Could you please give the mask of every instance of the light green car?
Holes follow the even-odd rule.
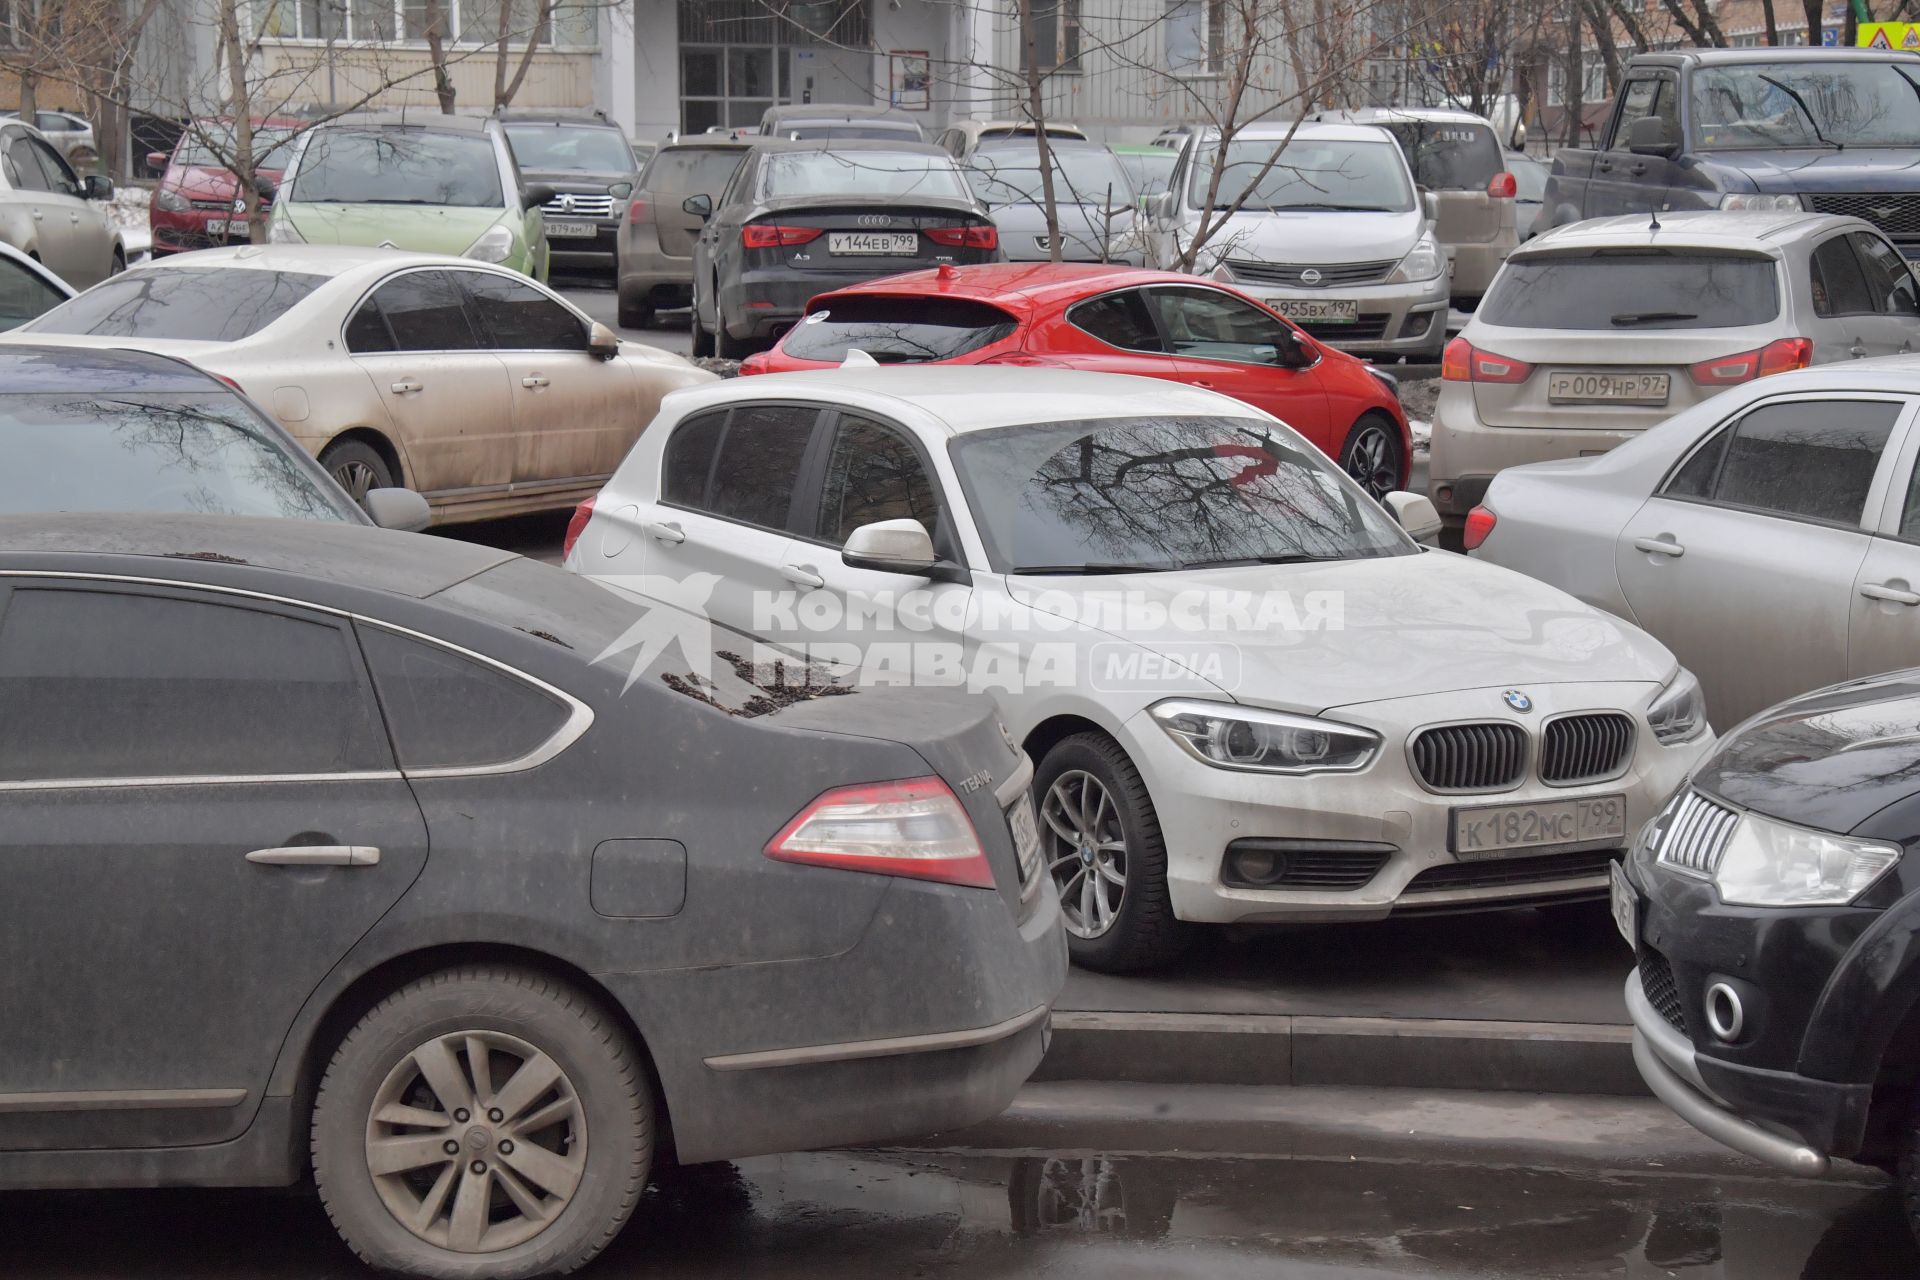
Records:
[[[346,116],[303,134],[276,195],[268,227],[269,242],[354,245],[446,254],[504,265],[543,282],[548,278],[550,256],[541,209],[554,193],[542,185],[524,185],[501,125],[491,118],[416,113]]]

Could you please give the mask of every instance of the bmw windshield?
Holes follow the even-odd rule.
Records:
[[[1370,558],[1414,553],[1416,549],[1397,524],[1316,450],[1285,428],[1265,420],[1203,417],[1145,417],[1014,426],[961,434],[949,448],[995,570],[1008,573],[1105,574]]]

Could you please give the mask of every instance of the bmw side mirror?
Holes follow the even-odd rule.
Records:
[[[411,489],[391,487],[368,490],[364,500],[364,509],[378,527],[391,530],[417,532],[428,527],[431,517],[429,505],[424,497]]]
[[[711,217],[713,210],[713,201],[711,196],[705,193],[696,193],[685,198],[681,206],[684,212],[704,220]]]
[[[594,321],[589,328],[588,348],[589,354],[600,360],[610,360],[619,354],[620,340],[617,334],[602,322]]]
[[[523,202],[526,208],[534,208],[543,206],[555,199],[557,194],[552,186],[542,183],[533,183],[523,188]]]
[[[1432,502],[1426,496],[1404,491],[1391,491],[1384,496],[1383,504],[1410,537],[1421,544],[1434,545],[1442,529],[1442,521]]]
[[[904,518],[868,524],[855,529],[849,536],[842,551],[842,562],[851,567],[899,574],[927,576],[934,567],[937,560],[930,535],[916,519]]]

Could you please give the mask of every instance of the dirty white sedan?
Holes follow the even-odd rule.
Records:
[[[1093,968],[1138,969],[1169,960],[1199,923],[1379,919],[1395,912],[1529,905],[1603,896],[1612,862],[1712,739],[1696,682],[1657,641],[1539,581],[1422,545],[1313,446],[1281,422],[1212,391],[1064,370],[919,367],[755,377],[677,393],[569,535],[568,567],[759,639],[762,660],[797,650],[861,683],[947,682],[997,696],[1011,735],[1036,760],[1037,844],[1063,899],[1074,957]],[[1409,526],[1438,525],[1424,498],[1387,495]]]

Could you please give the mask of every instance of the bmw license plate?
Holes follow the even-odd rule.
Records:
[[[593,238],[597,233],[596,227],[590,223],[561,221],[546,221],[544,225],[545,233],[550,238]]]
[[[1358,304],[1356,300],[1334,299],[1301,299],[1284,298],[1272,300],[1271,305],[1289,320],[1306,323],[1355,323],[1358,319]]]
[[[1627,877],[1621,864],[1616,862],[1610,866],[1610,883],[1609,892],[1611,911],[1616,926],[1629,945],[1637,950],[1638,943],[1637,894]]]
[[[1606,403],[1656,406],[1665,405],[1669,400],[1670,374],[1639,371],[1565,371],[1551,373],[1548,378],[1548,400],[1550,404],[1589,404]]]
[[[1453,809],[1450,848],[1459,861],[1472,861],[1498,857],[1515,850],[1625,840],[1626,812],[1624,795],[1607,795],[1574,799]]]
[[[1041,868],[1042,854],[1034,805],[1030,792],[1023,792],[1019,799],[1006,811],[1015,846],[1022,888],[1036,883]]]
[[[833,232],[828,235],[829,254],[836,255],[911,256],[919,252],[919,234],[915,232]]]

